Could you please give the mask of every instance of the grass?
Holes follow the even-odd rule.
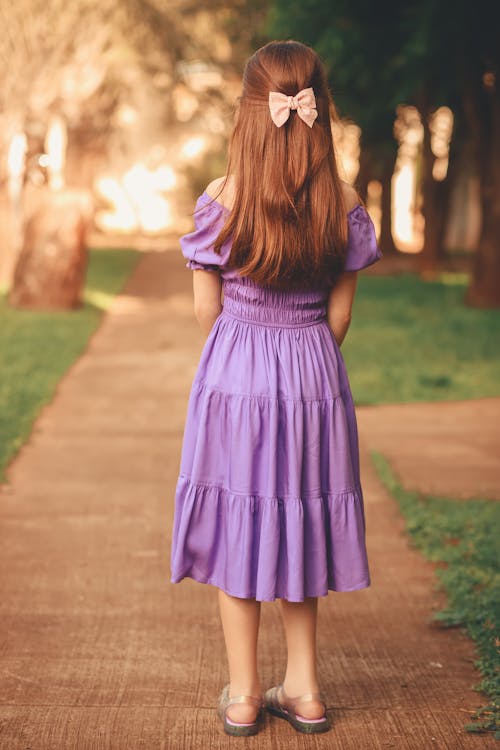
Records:
[[[475,663],[483,678],[474,688],[485,693],[491,702],[472,715],[473,722],[464,726],[468,732],[495,732],[495,739],[500,739],[500,553],[498,543],[500,536],[500,504],[494,501],[477,499],[463,501],[423,495],[405,490],[393,473],[386,459],[378,453],[373,453],[373,460],[380,478],[397,502],[406,520],[407,530],[416,546],[430,560],[440,563],[436,571],[439,581],[438,586],[446,592],[448,602],[446,608],[434,614],[432,618],[445,627],[461,627],[473,639],[479,658]]]
[[[351,327],[342,348],[354,396],[358,404],[365,404],[466,399],[500,395],[500,310],[481,310],[468,308],[462,303],[466,287],[466,276],[447,274],[440,281],[428,282],[409,274],[394,276],[369,276],[360,274]]]
[[[0,481],[5,481],[5,467],[29,436],[33,422],[42,407],[50,401],[61,378],[74,361],[82,354],[91,335],[98,327],[102,314],[109,306],[115,294],[119,292],[140,256],[139,252],[131,250],[92,250],[89,254],[89,262],[84,293],[84,305],[79,309],[68,311],[31,311],[12,308],[8,304],[5,292],[0,294],[0,370],[2,374],[0,381]]]

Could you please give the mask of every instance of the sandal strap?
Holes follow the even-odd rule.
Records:
[[[245,695],[238,695],[240,696],[229,697],[227,705],[228,706],[238,703],[250,703],[258,707],[262,706],[262,700],[253,696]]]
[[[240,695],[232,697],[229,696],[229,684],[224,687],[221,699],[224,709],[228,708],[231,705],[239,703],[249,703],[259,708],[263,707],[262,706],[262,698],[257,698],[253,696],[247,695]]]
[[[294,711],[297,704],[304,702],[317,701],[323,704],[326,711],[326,704],[322,697],[320,692],[307,693],[297,697],[291,697],[286,694],[283,684],[278,685],[277,694],[280,690],[283,698],[283,704],[290,706]]]

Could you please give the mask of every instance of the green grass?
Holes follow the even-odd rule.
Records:
[[[359,404],[466,399],[500,395],[500,310],[479,310],[466,307],[463,302],[467,279],[461,275],[444,274],[441,281],[426,282],[413,275],[371,276],[360,274],[351,327],[342,348],[355,400]]]
[[[407,530],[416,547],[429,559],[440,564],[436,569],[439,588],[443,588],[447,596],[447,607],[433,615],[433,619],[445,627],[462,627],[473,640],[479,657],[475,663],[483,678],[474,689],[483,691],[491,702],[472,715],[473,722],[464,726],[468,732],[495,732],[495,737],[500,740],[500,550],[498,543],[500,536],[500,503],[489,500],[475,499],[464,501],[422,495],[403,488],[383,456],[374,452],[373,459],[380,478],[397,502],[406,520]]]
[[[84,305],[79,309],[68,311],[33,311],[14,309],[8,305],[5,293],[0,294],[0,481],[5,481],[5,467],[30,435],[33,422],[41,407],[50,401],[61,378],[70,366],[85,350],[88,340],[99,324],[102,314],[109,306],[114,295],[120,291],[140,256],[139,252],[131,250],[94,250],[89,252],[89,262],[84,293]]]

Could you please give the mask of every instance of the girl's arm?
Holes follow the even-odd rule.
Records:
[[[327,304],[327,319],[338,345],[341,345],[347,333],[351,319],[351,312],[356,289],[357,277],[357,272],[353,271],[347,271],[340,276],[335,285],[330,292]],[[360,198],[358,193],[355,188],[345,181],[341,181],[343,191],[346,210],[349,211],[360,203]]]
[[[333,333],[338,345],[341,345],[347,333],[351,320],[351,314],[354,297],[356,289],[357,277],[357,271],[349,271],[342,273],[337,282],[330,292],[327,304],[327,320]]]
[[[218,272],[195,269],[193,273],[194,311],[195,315],[204,334],[208,335],[216,319],[222,310],[221,291],[222,293],[222,282],[220,274]]]

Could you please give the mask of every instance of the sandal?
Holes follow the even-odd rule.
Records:
[[[294,698],[287,696],[284,690],[283,683],[267,690],[264,697],[265,706],[269,712],[273,715],[286,720],[299,732],[311,734],[325,732],[330,729],[329,723],[326,714],[326,704],[319,693],[310,693]],[[300,715],[295,712],[295,706],[301,702],[317,700],[324,705],[325,713],[321,718],[315,719],[308,719]]]
[[[220,697],[217,712],[223,723],[225,733],[234,736],[250,736],[256,734],[259,730],[259,724],[263,717],[263,703],[262,699],[244,695],[229,697],[229,690],[230,686],[228,683],[223,689]],[[248,723],[241,723],[231,720],[226,713],[227,708],[236,703],[249,703],[258,707],[259,709],[257,716],[254,722]]]

